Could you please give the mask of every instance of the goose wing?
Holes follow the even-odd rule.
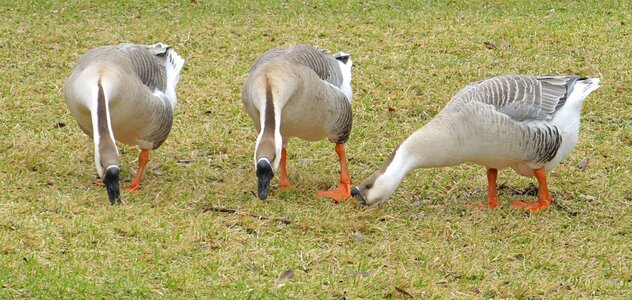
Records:
[[[160,60],[165,58],[169,47],[157,47],[149,48],[146,46],[128,43],[119,44],[118,48],[124,56],[128,59],[133,70],[139,77],[143,84],[147,86],[152,92],[157,90],[162,92],[166,91],[167,79],[165,64]]]
[[[580,78],[576,76],[535,76],[513,75],[496,77],[488,79],[468,85],[453,97],[452,103],[464,103],[475,101],[491,105],[497,112],[505,115],[515,121],[543,120],[551,120],[556,111],[563,106],[575,83]]]

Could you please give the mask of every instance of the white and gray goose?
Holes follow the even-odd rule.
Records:
[[[523,176],[535,176],[540,184],[537,203],[515,202],[511,206],[533,212],[544,209],[553,202],[546,183],[546,172],[552,169],[570,153],[578,141],[580,122],[580,112],[584,101],[588,95],[599,87],[599,78],[581,78],[574,76],[532,76],[516,75],[496,77],[470,84],[457,93],[438,115],[400,144],[383,166],[351,192],[361,203],[370,205],[380,203],[389,199],[409,171],[418,168],[442,167],[471,162],[487,167],[488,186],[487,207],[499,206],[496,188],[497,170],[510,167]]]
[[[156,149],[165,141],[172,127],[172,114],[177,102],[176,87],[184,61],[172,48],[161,43],[147,46],[125,43],[120,45],[99,47],[89,51],[82,56],[64,86],[64,96],[69,110],[83,131],[93,138],[95,150],[95,163],[98,174],[106,187],[111,204],[121,201],[119,184],[120,164],[119,153],[115,141],[140,146],[139,168],[135,178],[130,185],[129,190],[137,190],[142,179],[143,170],[148,161],[149,149]]]
[[[254,122],[258,135],[255,148],[254,159],[258,181],[258,195],[261,200],[268,196],[270,181],[275,171],[280,168],[280,188],[290,187],[286,169],[286,146],[290,137],[297,137],[311,142],[326,138],[335,143],[341,169],[340,186],[330,191],[318,191],[319,196],[331,198],[339,202],[350,197],[351,181],[347,167],[344,144],[349,137],[352,124],[352,116],[351,101],[352,97],[351,82],[351,74],[352,62],[348,54],[342,53],[331,55],[319,49],[305,45],[297,45],[269,50],[256,59],[243,86],[242,98],[245,109]]]

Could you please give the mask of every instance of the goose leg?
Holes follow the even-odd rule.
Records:
[[[483,205],[476,205],[475,207],[480,209],[489,208],[499,208],[499,202],[497,192],[497,187],[496,183],[497,177],[497,169],[491,168],[487,170],[488,187],[487,206]]]
[[[286,148],[282,148],[281,154],[280,167],[280,175],[279,188],[287,188],[291,187],[291,183],[287,175],[286,164]]]
[[[144,169],[147,164],[149,160],[149,150],[147,149],[141,149],[141,152],[139,156],[139,166],[138,171],[136,176],[130,185],[127,189],[129,191],[136,191],[140,189],[140,182],[142,181],[142,177],[144,170]]]
[[[322,197],[330,198],[339,203],[349,198],[351,189],[351,181],[346,160],[345,149],[343,144],[336,144],[336,148],[335,148],[339,158],[341,172],[340,179],[340,185],[337,187],[329,191],[318,191],[317,194]]]
[[[536,212],[544,209],[554,201],[551,196],[548,189],[546,179],[546,172],[542,166],[541,168],[534,170],[534,174],[538,181],[538,199],[536,203],[518,201],[511,204],[513,208],[521,208],[525,209],[530,212]]]

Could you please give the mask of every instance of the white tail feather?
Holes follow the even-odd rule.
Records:
[[[572,91],[569,95],[564,106],[556,115],[564,114],[562,110],[567,110],[576,111],[579,113],[580,110],[584,101],[590,93],[599,88],[599,78],[589,78],[587,79],[580,80],[575,83]]]
[[[176,53],[174,49],[169,49],[168,52],[167,62],[165,66],[166,70],[167,81],[166,94],[172,105],[172,107],[175,107],[177,100],[175,89],[180,77],[180,73],[184,65],[185,60]]]

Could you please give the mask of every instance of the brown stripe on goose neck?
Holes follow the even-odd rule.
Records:
[[[397,146],[397,147],[391,154],[388,159],[384,162],[380,168],[373,173],[370,177],[366,179],[363,185],[364,188],[371,188],[377,178],[385,172],[388,167],[392,162],[401,144]]]
[[[99,139],[99,146],[100,162],[103,167],[106,168],[112,165],[118,165],[118,156],[114,142],[111,138],[109,131],[107,111],[105,97],[100,78],[97,83],[98,87],[97,110],[97,120]]]
[[[260,141],[257,150],[256,156],[258,160],[262,158],[266,158],[270,161],[273,161],[275,158],[275,137],[274,133],[275,129],[275,119],[273,98],[272,91],[269,80],[266,75],[266,105],[264,118],[264,124],[263,133]]]

